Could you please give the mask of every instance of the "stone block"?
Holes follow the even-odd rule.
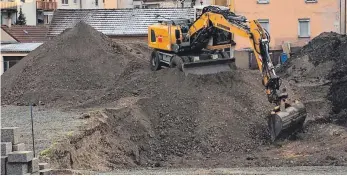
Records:
[[[7,156],[11,151],[12,153],[12,143],[10,142],[1,142],[1,156]]]
[[[37,158],[33,158],[33,160],[29,162],[29,165],[28,168],[29,166],[28,170],[29,168],[28,172],[31,173],[38,172],[39,170],[39,159]]]
[[[16,152],[9,153],[8,156],[8,161],[9,163],[18,162],[24,163],[24,162],[26,163],[32,160],[33,158],[33,152],[31,151],[14,151]]]
[[[27,175],[28,173],[28,163],[7,163],[7,175]]]
[[[40,172],[40,175],[51,175],[52,170],[50,169],[46,169],[38,171]]]
[[[25,151],[26,149],[25,144],[23,143],[17,143],[19,144],[14,144],[12,147],[12,151]]]
[[[1,142],[12,142],[10,143],[15,144],[19,143],[19,128],[17,127],[3,127],[5,128],[1,128]]]
[[[39,170],[51,169],[50,168],[50,167],[49,163],[39,163]]]
[[[6,170],[7,160],[7,156],[1,156],[1,175],[6,175]]]

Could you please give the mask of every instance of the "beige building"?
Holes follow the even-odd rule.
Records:
[[[234,0],[231,5],[234,7],[237,14],[246,16],[249,20],[258,19],[262,26],[268,30],[271,36],[271,49],[280,49],[283,43],[289,42],[293,46],[302,46],[304,45],[313,38],[323,32],[329,32],[331,31],[339,33],[341,29],[340,22],[341,24],[340,4],[343,0],[281,0]],[[249,47],[249,40],[236,36],[235,35],[236,49],[247,48]]]
[[[117,7],[118,3],[117,4],[118,0],[105,0],[104,3],[104,8],[107,9],[114,9],[118,8],[118,5]]]

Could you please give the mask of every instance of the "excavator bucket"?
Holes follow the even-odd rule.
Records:
[[[293,104],[289,105],[290,104],[285,104],[283,108],[278,107],[273,111],[271,113],[267,118],[268,122],[268,126],[272,142],[278,139],[283,137],[287,137],[292,134],[296,132],[302,128],[307,115],[306,110],[304,106],[301,102],[297,101],[296,100]]]
[[[187,74],[205,75],[206,74],[215,74],[215,73],[231,71],[232,69],[232,65],[235,64],[235,58],[222,58],[224,59],[202,60],[194,62],[184,63],[182,67],[184,73]]]

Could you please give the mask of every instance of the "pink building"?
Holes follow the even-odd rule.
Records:
[[[293,46],[303,46],[311,39],[323,32],[329,32],[331,31],[340,33],[345,28],[340,25],[345,25],[345,15],[344,11],[345,7],[344,0],[229,0],[228,4],[234,7],[236,14],[242,15],[246,16],[249,20],[256,19],[268,30],[271,36],[271,49],[280,49],[283,43],[288,42]],[[249,40],[236,36],[235,36],[236,45],[236,49],[249,48]]]

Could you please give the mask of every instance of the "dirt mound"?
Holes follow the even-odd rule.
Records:
[[[122,73],[126,65],[133,57],[132,53],[136,53],[127,50],[123,45],[112,42],[109,38],[83,22],[79,22],[74,28],[67,30],[52,40],[48,41],[24,58],[17,64],[2,75],[2,104],[28,104],[31,102],[36,104],[40,101],[53,106],[65,105],[77,105],[100,96],[109,87],[114,87],[115,81]]]
[[[287,63],[284,66],[282,70],[284,76],[293,81],[295,86],[298,86],[298,92],[301,92],[310,109],[316,110],[321,108],[321,112],[314,112],[315,118],[325,118],[331,121],[347,126],[347,116],[346,112],[347,108],[347,94],[346,90],[347,84],[347,36],[331,32],[332,33],[323,33],[312,40],[308,45],[304,46],[298,56],[292,59]]]
[[[214,75],[197,76],[193,75],[185,76],[182,72],[172,69],[167,69],[156,72],[138,75],[137,72],[128,73],[128,76],[124,76],[124,80],[119,80],[120,86],[103,99],[98,100],[98,104],[102,102],[110,102],[108,106],[114,108],[103,111],[104,116],[97,116],[99,123],[93,121],[93,125],[100,123],[101,127],[93,127],[90,134],[82,134],[83,137],[75,138],[69,143],[57,148],[53,153],[53,159],[63,168],[67,167],[78,168],[88,168],[97,169],[130,166],[159,166],[184,167],[189,160],[194,160],[195,165],[204,166],[204,162],[196,162],[197,158],[203,160],[209,158],[216,160],[222,155],[245,157],[241,154],[256,151],[258,147],[267,144],[266,123],[264,116],[271,105],[267,101],[263,94],[261,84],[254,75],[259,72],[242,70]],[[97,152],[93,154],[91,161],[101,160],[100,165],[86,161],[86,156],[80,156],[81,151],[87,151],[97,148]],[[69,160],[71,156],[73,165],[61,160]],[[85,141],[94,141],[91,145]],[[65,153],[62,157],[58,157],[60,153]],[[218,161],[222,164],[226,161]],[[88,166],[81,164],[88,163]]]

